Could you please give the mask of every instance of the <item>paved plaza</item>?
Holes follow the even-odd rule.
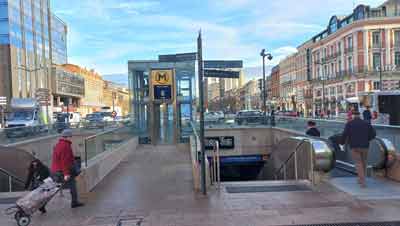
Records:
[[[192,173],[190,164],[189,153],[180,151],[174,146],[141,146],[124,161],[88,195],[84,199],[86,206],[79,209],[69,209],[68,193],[63,197],[57,196],[49,205],[47,215],[34,214],[31,226],[116,226],[121,219],[121,225],[164,226],[237,226],[288,225],[310,223],[354,222],[377,221],[390,221],[399,220],[400,199],[380,198],[373,187],[368,188],[373,191],[369,197],[368,189],[363,191],[355,186],[345,193],[327,183],[322,184],[311,191],[243,193],[227,193],[225,187],[233,183],[223,184],[220,190],[214,188],[209,192],[209,196],[205,197],[193,191]],[[12,216],[0,215],[0,226],[16,226]],[[333,182],[342,186],[355,178],[335,178]],[[395,184],[390,184],[391,188],[381,190],[396,193]],[[369,181],[370,186],[375,186],[376,181]],[[3,204],[0,207],[3,211],[8,205]],[[253,185],[267,182],[252,182]]]

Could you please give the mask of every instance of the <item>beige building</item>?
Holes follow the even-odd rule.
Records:
[[[115,111],[117,114],[117,116],[126,116],[128,115],[130,111],[129,96],[129,91],[127,88],[111,82],[109,81],[104,81],[103,94],[104,105],[112,111]]]
[[[296,110],[296,87],[294,86],[296,79],[296,73],[297,69],[296,67],[297,53],[296,53],[289,56],[282,60],[279,64],[280,72],[279,77],[280,87],[279,94],[280,92],[280,97],[278,101],[277,107],[280,107],[281,110]]]

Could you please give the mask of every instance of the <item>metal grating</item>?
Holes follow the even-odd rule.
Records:
[[[132,218],[120,219],[117,224],[117,226],[141,226],[143,222],[144,219],[140,217],[134,217]]]
[[[18,199],[19,198],[0,198],[0,204],[11,204],[15,203]]]
[[[272,186],[227,186],[225,190],[229,193],[251,193],[270,192],[283,192],[304,191],[310,191],[312,190],[308,187],[304,185],[276,185]]]
[[[296,225],[290,225],[293,226],[400,226],[400,222],[365,222],[363,223],[341,223],[323,224],[314,224]]]

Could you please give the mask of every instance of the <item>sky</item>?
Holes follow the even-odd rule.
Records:
[[[147,60],[156,59],[159,54],[196,52],[196,39],[200,28],[203,34],[204,58],[210,60],[216,59],[231,60],[243,60],[246,68],[260,67],[262,62],[259,53],[264,48],[275,57],[267,65],[275,65],[287,55],[295,52],[296,47],[324,29],[327,25],[332,15],[347,15],[351,13],[354,7],[359,4],[366,4],[376,7],[385,1],[381,0],[207,0],[60,0],[53,0],[52,9],[68,26],[68,54],[69,62],[94,69],[102,74],[127,74],[127,60]]]

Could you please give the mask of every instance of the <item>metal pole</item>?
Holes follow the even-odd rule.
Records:
[[[322,110],[325,115],[325,81],[323,77],[322,79]]]
[[[5,115],[4,111],[5,113],[4,108],[3,106],[0,106],[1,110],[1,124],[2,128],[5,128],[5,123],[4,125],[5,121],[4,123],[5,119],[4,121],[5,116],[4,113]]]
[[[295,180],[298,180],[298,169],[297,154],[297,150],[296,148],[294,155],[294,161],[295,175]]]
[[[383,48],[382,41],[384,40],[381,40],[380,49],[381,54],[380,57],[380,73],[379,77],[380,75],[380,79],[379,88],[381,92],[383,89],[382,73],[382,68],[383,64],[382,66],[383,54]],[[383,38],[383,34],[384,30],[382,28],[381,30],[381,39]]]
[[[203,81],[203,72],[204,74],[203,68],[202,47],[202,41],[201,32],[200,30],[197,42],[198,48],[198,74],[199,92],[199,96],[200,118],[200,138],[201,160],[201,186],[202,194],[205,195],[207,194],[206,185],[206,166],[205,161],[206,161],[205,157],[204,138],[204,89],[203,91],[204,86]]]
[[[12,192],[12,180],[11,176],[7,177],[9,178],[9,192]]]
[[[265,56],[264,53],[262,57],[263,61],[262,59],[263,67],[263,83],[262,81],[263,87],[263,100],[264,120],[266,120],[266,97],[267,99],[266,94],[266,82],[265,65]]]
[[[221,181],[220,168],[220,158],[219,145],[220,147],[218,140],[217,143],[217,154],[216,152],[217,156],[217,174],[218,188],[220,188]]]

